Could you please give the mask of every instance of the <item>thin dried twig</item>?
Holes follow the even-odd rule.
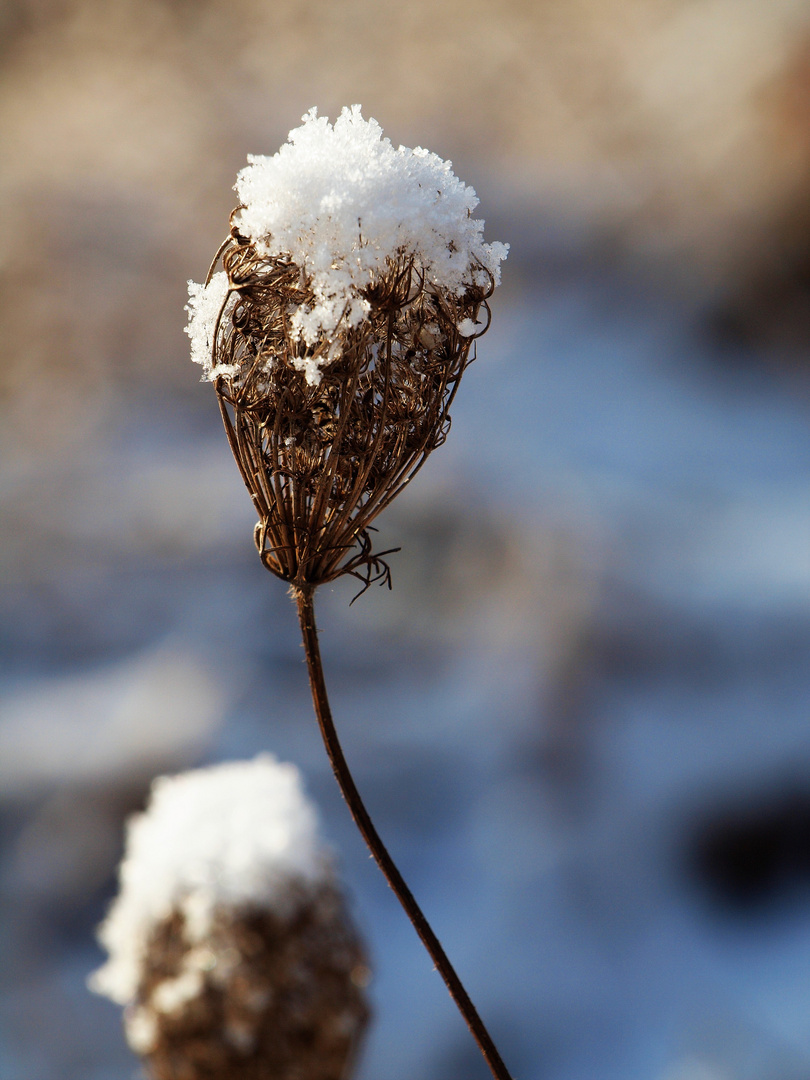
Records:
[[[307,662],[311,689],[316,715],[332,769],[354,820],[378,866],[401,904],[434,963],[496,1080],[511,1080],[510,1075],[487,1029],[431,926],[419,906],[377,831],[358,791],[342,750],[332,717],[325,684],[315,621],[312,589],[295,593]]]

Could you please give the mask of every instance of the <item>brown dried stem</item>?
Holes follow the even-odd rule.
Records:
[[[314,707],[327,753],[336,779],[354,820],[376,862],[401,904],[439,972],[489,1066],[495,1080],[512,1080],[496,1047],[442,946],[416,901],[379,835],[358,792],[338,738],[332,717],[325,684],[315,621],[313,598],[314,589],[294,591],[307,662]]]

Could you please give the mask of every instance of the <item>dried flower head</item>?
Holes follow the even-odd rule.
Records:
[[[264,754],[252,762],[226,764],[156,781],[148,811],[130,821],[120,892],[99,934],[111,957],[91,979],[91,987],[126,1006],[125,1025],[130,1046],[143,1057],[154,1080],[265,1080],[333,1080],[349,1074],[370,1015],[363,989],[368,977],[364,952],[339,892],[329,856],[318,839],[315,810],[304,796],[297,770]]]
[[[145,1059],[152,1080],[340,1080],[350,1075],[370,1015],[363,988],[368,977],[364,953],[346,913],[342,898],[333,886],[323,884],[302,894],[286,913],[254,907],[216,908],[204,941],[190,934],[185,915],[178,909],[156,926],[151,934],[137,994],[126,1011],[126,1030],[131,1047]]]
[[[450,406],[477,339],[489,326],[488,299],[498,282],[507,245],[483,243],[483,222],[471,216],[478,199],[452,172],[451,164],[422,149],[394,148],[374,120],[365,121],[356,105],[331,124],[312,110],[274,157],[252,157],[235,184],[241,205],[232,213],[230,235],[220,249],[204,286],[190,283],[189,322],[192,356],[216,388],[230,445],[259,516],[254,538],[265,567],[305,592],[348,572],[364,581],[388,578],[388,567],[372,549],[368,530],[374,518],[403,488],[448,433]]]

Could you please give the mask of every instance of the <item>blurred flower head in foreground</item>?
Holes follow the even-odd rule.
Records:
[[[91,988],[126,1006],[125,1023],[129,1045],[146,1060],[155,1080],[199,1080],[213,1076],[253,1080],[265,1077],[329,1080],[348,1074],[370,1015],[362,989],[369,977],[362,948],[346,913],[328,854],[318,839],[316,811],[303,793],[297,768],[263,754],[252,762],[226,764],[155,781],[148,810],[130,820],[119,894],[98,934],[110,958],[91,978]]]
[[[333,126],[313,109],[274,157],[252,157],[235,184],[241,205],[232,213],[230,235],[220,249],[205,285],[190,283],[189,324],[192,357],[216,387],[230,444],[259,516],[255,539],[265,567],[303,590],[350,572],[367,582],[387,575],[385,564],[372,553],[367,527],[445,438],[450,424],[449,408],[474,344],[490,322],[487,301],[498,282],[507,245],[483,241],[483,222],[471,216],[479,200],[454,174],[450,163],[423,149],[394,148],[375,120],[365,121],[358,105],[344,110]],[[213,272],[220,257],[224,270]]]

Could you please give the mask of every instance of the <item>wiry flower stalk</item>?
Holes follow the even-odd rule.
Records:
[[[391,585],[386,551],[374,552],[370,535],[374,518],[394,499],[448,434],[451,406],[462,374],[473,357],[474,342],[489,326],[488,300],[498,282],[506,245],[483,243],[483,223],[471,217],[476,195],[453,175],[449,164],[423,150],[394,149],[374,121],[365,122],[356,106],[331,126],[312,111],[275,158],[252,158],[236,183],[242,203],[232,214],[230,234],[218,252],[204,286],[190,285],[192,355],[215,386],[228,440],[258,516],[254,537],[263,565],[289,585],[297,604],[315,709],[331,765],[352,814],[373,855],[415,927],[497,1079],[509,1080],[508,1072],[454,969],[377,833],[353,781],[331,718],[318,644],[313,602],[315,587],[347,574],[360,580],[363,592],[373,581]]]
[[[378,833],[357,789],[345,758],[334,726],[324,680],[317,635],[312,596],[311,591],[297,596],[298,611],[307,660],[311,689],[317,718],[330,762],[352,816],[378,865],[401,904],[444,981],[491,1070],[496,1080],[512,1080],[496,1046],[436,935],[415,899]]]

